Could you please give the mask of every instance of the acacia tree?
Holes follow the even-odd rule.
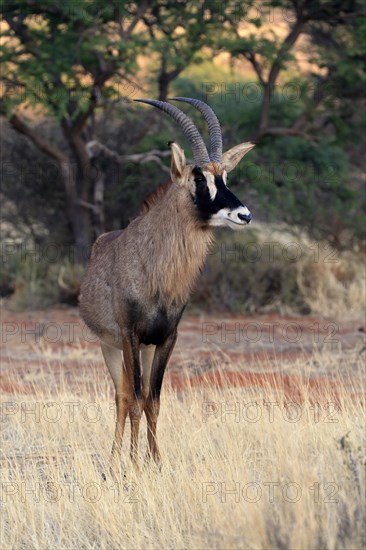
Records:
[[[216,8],[204,7],[212,3],[204,0],[198,3],[188,0],[178,2],[145,0],[135,3],[119,0],[107,4],[101,0],[90,2],[79,0],[64,3],[60,0],[46,1],[21,0],[4,4],[3,15],[9,29],[5,30],[2,51],[2,61],[5,68],[2,78],[4,95],[1,104],[1,112],[7,115],[13,128],[31,140],[40,150],[57,163],[64,185],[69,220],[73,234],[77,261],[85,261],[95,236],[103,230],[103,177],[95,177],[92,168],[94,151],[101,149],[88,147],[88,143],[94,142],[93,125],[97,110],[127,97],[136,91],[136,85],[130,81],[137,69],[137,57],[148,45],[148,51],[161,53],[161,63],[158,79],[160,99],[166,99],[169,85],[190,62],[197,61],[197,53],[208,40],[208,23],[220,9],[219,3]],[[58,121],[65,143],[62,147],[45,139],[26,119],[20,108],[27,105],[39,108]],[[147,160],[135,155],[119,157],[118,161],[142,162]],[[159,152],[155,151],[147,158],[159,162]]]
[[[303,136],[308,137],[318,129],[313,119],[317,110],[328,98],[343,94],[338,81],[345,83],[345,73],[357,73],[359,81],[365,82],[365,57],[364,20],[365,10],[358,0],[274,0],[257,5],[257,16],[250,20],[248,10],[256,4],[252,2],[241,5],[241,14],[229,9],[224,11],[225,21],[219,47],[231,54],[232,59],[244,59],[252,66],[262,90],[262,98],[257,129],[251,139],[257,141],[267,136]],[[307,77],[307,91],[305,95],[304,108],[293,121],[290,126],[273,125],[271,119],[273,97],[280,74],[294,59],[293,50],[301,35],[307,35],[312,42],[314,55],[311,61],[319,67],[320,71]],[[281,39],[274,33],[258,33],[269,14],[273,15],[273,9],[288,23],[288,33]],[[249,22],[257,28],[251,32],[242,32]],[[347,85],[355,88],[348,77]]]
[[[171,83],[189,66],[195,63],[199,63],[208,57],[208,49],[205,55],[202,48],[212,45],[212,36],[218,29],[217,25],[222,18],[223,3],[211,0],[182,0],[178,2],[174,0],[165,0],[156,4],[142,16],[151,40],[151,48],[158,56],[158,68],[155,73],[158,87],[158,96],[160,100],[166,101]]]
[[[311,139],[318,132],[319,126],[334,118],[334,108],[330,104],[336,98],[344,100],[349,93],[354,97],[357,88],[357,99],[361,99],[365,74],[365,17],[365,11],[360,0],[274,0],[267,2],[229,0],[225,2],[207,1],[194,2],[183,0],[179,3],[165,0],[146,12],[143,18],[152,40],[151,48],[159,54],[159,67],[157,73],[159,99],[166,100],[170,86],[186,67],[223,51],[229,53],[233,61],[243,59],[252,66],[262,90],[262,99],[257,127],[251,139],[258,142],[267,136],[301,136]],[[306,35],[311,45],[306,57],[319,69],[314,73],[298,79],[304,108],[288,126],[272,124],[273,98],[281,73],[295,60],[294,49],[301,35]],[[261,33],[259,29],[276,17],[287,23],[288,29],[283,38],[272,32]],[[353,77],[357,74],[357,85]],[[315,120],[318,113],[319,121]]]
[[[13,128],[26,136],[42,151],[57,163],[62,176],[66,197],[68,215],[75,243],[75,258],[82,263],[88,255],[94,236],[92,220],[92,213],[98,213],[98,207],[91,202],[94,192],[91,159],[88,153],[87,142],[92,137],[91,128],[96,109],[109,101],[121,99],[134,89],[129,79],[136,69],[136,55],[143,45],[143,37],[134,30],[149,6],[148,0],[134,4],[122,1],[107,4],[99,0],[91,3],[81,0],[65,3],[57,0],[53,2],[22,0],[18,2],[7,2],[3,8],[3,15],[8,27],[4,34],[4,43],[2,48],[3,76],[2,113],[7,115]],[[66,144],[62,148],[44,138],[19,112],[18,108],[25,105],[39,107],[58,121]]]

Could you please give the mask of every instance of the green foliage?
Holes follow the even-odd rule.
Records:
[[[131,74],[136,68],[136,57],[144,42],[138,34],[131,36],[129,40],[123,40],[118,32],[114,8],[100,1],[90,2],[79,0],[65,3],[44,0],[33,5],[26,1],[5,4],[4,11],[5,18],[16,32],[18,40],[14,41],[12,31],[5,32],[1,50],[4,66],[3,70],[6,94],[6,109],[9,114],[19,105],[34,107],[41,106],[50,114],[59,120],[66,119],[72,121],[87,111],[90,106],[92,87],[98,88],[94,91],[107,98],[118,93],[118,71],[123,70],[124,74]],[[131,19],[130,3],[118,1],[119,16]]]
[[[314,237],[333,240],[334,224],[340,225],[339,230],[350,230],[356,237],[363,238],[365,234],[361,216],[357,216],[362,200],[362,189],[349,186],[349,166],[348,155],[335,137],[318,136],[317,141],[310,141],[304,137],[269,137],[263,140],[238,166],[229,176],[229,183],[252,210],[255,218],[273,222],[280,221],[305,226]],[[255,130],[260,108],[260,98],[257,94],[252,98],[244,93],[246,89],[250,90],[251,82],[240,79],[240,75],[234,73],[228,77],[224,70],[217,69],[216,86],[209,100],[222,124],[225,150],[236,143],[248,140]],[[202,83],[215,82],[211,74],[217,68],[206,64],[187,72],[175,82],[176,94],[196,97],[202,94]],[[272,125],[279,123],[289,127],[303,107],[303,97],[289,101],[283,93],[274,96],[274,107],[272,116]],[[189,113],[198,125],[202,129],[202,118],[191,108]],[[233,90],[233,84],[237,87],[238,92],[234,94],[226,94],[227,89]],[[346,210],[350,215],[344,216]]]

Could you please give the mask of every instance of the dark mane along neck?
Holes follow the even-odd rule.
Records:
[[[147,196],[140,208],[138,215],[140,216],[145,214],[164,197],[167,192],[172,184],[171,180],[168,181],[160,185]]]

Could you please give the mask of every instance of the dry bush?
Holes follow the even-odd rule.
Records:
[[[20,253],[12,256],[8,261],[3,263],[0,271],[0,275],[3,282],[3,295],[6,299],[7,309],[18,311],[47,308],[59,303],[77,306],[81,280],[84,272],[84,267],[65,258],[50,262],[41,255],[27,255]]]
[[[366,276],[364,259],[357,254],[349,252],[326,251],[322,250],[316,263],[310,255],[300,261],[297,266],[297,279],[300,290],[311,311],[317,314],[330,317],[363,317],[366,300]]]
[[[241,233],[219,233],[218,242],[209,257],[203,279],[199,284],[194,299],[200,306],[214,310],[231,310],[238,313],[278,311],[282,313],[319,314],[325,317],[342,318],[357,318],[362,316],[366,300],[366,277],[364,255],[358,251],[338,251],[325,242],[312,240],[304,230],[284,224],[271,224],[257,223],[252,227]]]

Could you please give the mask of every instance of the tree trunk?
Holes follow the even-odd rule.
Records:
[[[255,137],[258,140],[265,133],[265,129],[269,127],[269,116],[272,98],[277,79],[281,69],[281,64],[283,59],[291,49],[296,42],[303,30],[306,22],[305,18],[300,18],[295,23],[282,44],[269,72],[267,81],[263,83],[263,96],[260,115],[259,127]]]
[[[91,220],[91,211],[80,205],[76,210],[73,222],[73,230],[75,242],[75,262],[85,265],[89,258],[93,241],[93,232]]]
[[[183,67],[178,67],[168,72],[167,54],[168,53],[164,52],[161,59],[161,63],[160,72],[158,78],[158,85],[159,95],[158,99],[161,101],[166,101],[168,96],[169,91],[169,87],[172,81],[179,76],[183,69]]]
[[[259,129],[259,133],[264,130],[268,126],[269,116],[269,111],[270,109],[273,90],[273,85],[266,82],[263,87],[263,96],[260,115]]]
[[[67,204],[68,219],[71,225],[75,245],[74,258],[75,262],[85,265],[89,257],[93,239],[93,235],[91,219],[91,213],[86,207],[81,204],[77,192],[76,175],[71,162],[61,164],[61,168],[65,191]]]
[[[97,237],[105,232],[105,226],[104,203],[105,174],[102,171],[98,170],[96,176],[94,184],[94,207],[95,221],[94,225],[96,236]]]
[[[79,263],[85,264],[89,257],[94,237],[92,221],[92,207],[88,206],[90,203],[90,197],[92,182],[92,176],[91,163],[87,151],[85,143],[82,138],[80,130],[70,129],[65,126],[63,126],[65,136],[68,141],[74,155],[76,163],[76,171],[70,166],[69,173],[70,183],[73,179],[72,187],[74,191],[71,201],[69,212],[71,222],[75,241],[75,260]]]
[[[91,247],[93,240],[93,234],[91,216],[91,211],[80,203],[80,197],[87,203],[91,182],[90,163],[85,146],[79,134],[74,135],[70,132],[65,124],[63,124],[64,134],[74,153],[78,169],[76,174],[69,157],[60,150],[51,144],[23,121],[14,113],[10,118],[10,123],[15,130],[26,136],[42,151],[50,157],[56,160],[60,167],[65,190],[67,207],[68,219],[71,225],[75,244],[75,251],[74,258],[77,263],[85,264],[89,256]],[[80,185],[76,184],[80,180]]]
[[[164,72],[159,75],[158,82],[159,95],[158,98],[161,101],[165,101],[167,100],[170,81],[167,73]]]

